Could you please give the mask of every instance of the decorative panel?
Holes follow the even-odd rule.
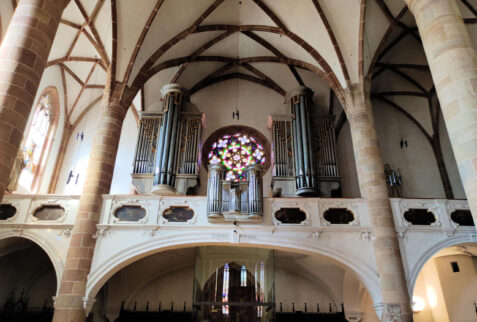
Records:
[[[15,207],[10,204],[1,204],[0,207],[0,220],[6,220],[13,217],[16,214],[17,210]]]
[[[164,211],[162,215],[168,222],[187,222],[193,218],[194,216],[194,212],[192,208],[181,206],[172,206]]]
[[[456,209],[456,210],[452,212],[450,216],[451,216],[452,221],[456,223],[460,226],[475,226],[470,210],[462,209]]]
[[[63,217],[65,213],[65,209],[59,205],[42,205],[41,207],[37,208],[34,212],[33,217],[34,217],[39,220],[57,220],[62,217]]]
[[[275,218],[279,221],[284,224],[300,224],[304,221],[306,220],[306,214],[299,208],[279,208],[281,209],[276,212],[275,213]]]
[[[324,219],[331,223],[332,224],[348,224],[354,221],[355,219],[353,213],[349,210],[345,208],[329,208],[329,209],[325,211],[323,215]]]
[[[146,214],[146,210],[140,206],[125,205],[120,207],[115,210],[114,215],[119,221],[126,221],[135,222],[139,221],[144,218],[145,218]]]
[[[420,209],[412,208],[410,209],[404,213],[404,217],[406,221],[414,225],[430,225],[436,222],[436,218],[435,216],[430,210],[426,209]]]

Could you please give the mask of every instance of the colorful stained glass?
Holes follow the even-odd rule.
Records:
[[[222,302],[228,302],[229,292],[229,265],[227,262],[224,267],[223,280],[223,287],[222,298]],[[228,315],[229,313],[229,305],[223,305],[222,308],[222,312],[224,315]]]
[[[264,150],[262,145],[258,143],[254,137],[240,133],[234,133],[236,134],[225,135],[212,144],[212,148],[208,155],[209,164],[213,164],[222,163],[226,169],[226,180],[231,181],[242,181],[246,180],[244,169],[251,164],[264,164],[266,160]]]
[[[247,285],[247,271],[245,266],[242,266],[241,269],[241,285],[242,287],[246,287]]]
[[[20,186],[29,189],[33,181],[34,176],[37,174],[37,169],[44,151],[46,140],[50,126],[51,118],[51,97],[47,94],[40,98],[39,102],[35,110],[35,112],[23,149],[23,154],[25,166],[20,177],[19,182]]]

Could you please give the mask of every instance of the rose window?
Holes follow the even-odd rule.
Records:
[[[222,136],[219,140],[213,143],[211,150],[208,155],[209,164],[215,164],[220,163],[226,167],[226,180],[231,181],[241,181],[246,180],[245,171],[246,167],[252,164],[256,164],[263,165],[266,160],[264,150],[262,145],[258,143],[254,137],[240,133],[234,133],[236,134]]]

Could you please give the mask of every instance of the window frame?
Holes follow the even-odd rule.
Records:
[[[49,95],[51,107],[50,109],[51,115],[48,129],[46,134],[45,139],[36,170],[33,174],[33,179],[30,187],[23,187],[33,193],[37,193],[39,190],[45,173],[46,167],[54,140],[60,116],[60,105],[58,91],[55,86],[50,86],[45,88],[39,96],[31,112],[30,121],[28,128],[24,133],[24,137],[22,141],[21,149],[23,150],[27,139],[30,133],[34,116],[39,108],[39,105],[42,99],[45,95]]]

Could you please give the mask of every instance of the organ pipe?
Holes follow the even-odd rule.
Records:
[[[310,109],[312,102],[312,98],[313,92],[309,89],[305,87],[301,87],[296,90],[291,92],[288,96],[291,106],[291,112],[293,116],[292,124],[293,132],[293,143],[296,184],[296,194],[302,196],[317,195],[318,189],[316,175],[316,155],[314,147],[314,136],[310,125],[311,120]]]

